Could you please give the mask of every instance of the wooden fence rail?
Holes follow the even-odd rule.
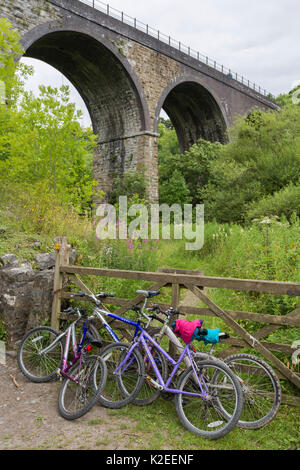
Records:
[[[152,289],[159,289],[163,287],[168,287],[172,288],[171,305],[175,308],[179,308],[181,312],[194,315],[219,317],[234,331],[237,337],[232,336],[224,342],[230,346],[218,354],[224,357],[245,347],[253,349],[253,353],[260,353],[266,360],[270,362],[280,377],[287,380],[300,389],[300,374],[293,371],[273,354],[273,352],[282,353],[291,358],[294,351],[290,345],[271,342],[263,340],[273,332],[284,326],[300,327],[300,307],[283,316],[240,311],[224,310],[213,302],[206,294],[206,288],[221,288],[272,294],[277,294],[300,297],[300,283],[245,279],[225,278],[206,276],[200,271],[165,268],[161,268],[156,272],[147,272],[73,266],[69,266],[69,245],[65,238],[56,239],[56,258],[52,318],[52,326],[57,328],[61,317],[61,300],[70,298],[71,294],[64,289],[65,284],[64,280],[68,279],[87,294],[91,292],[78,275],[82,275],[119,278],[153,282]],[[104,304],[113,305],[119,305],[119,309],[115,312],[118,316],[123,314],[132,306],[143,301],[143,296],[137,295],[133,299],[117,298],[107,298]],[[192,292],[197,299],[205,304],[205,308],[180,304],[180,295],[182,288]],[[249,334],[236,320],[245,320],[267,324],[253,334]],[[296,397],[285,397],[286,402],[300,405],[300,399]],[[162,308],[170,306],[161,303]]]

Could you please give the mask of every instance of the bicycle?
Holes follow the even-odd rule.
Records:
[[[118,343],[121,342],[116,332],[110,326],[105,317],[110,315],[110,311],[101,308],[101,299],[104,299],[108,297],[114,297],[114,294],[102,292],[99,294],[86,294],[82,292],[72,294],[72,297],[77,297],[82,298],[84,297],[94,303],[93,316],[102,322],[101,328],[105,328],[113,341]],[[152,403],[159,395],[159,391],[155,390],[145,382],[140,392],[138,397],[136,397],[133,403],[141,406]],[[158,351],[156,351],[156,364],[164,378],[165,376],[166,378],[167,368],[165,360],[162,354]],[[107,384],[104,391],[108,396],[113,395],[115,396],[119,394],[118,388],[115,388],[115,383],[111,379],[111,374],[108,372]],[[148,291],[152,297],[159,294],[159,291]],[[150,365],[144,364],[148,374],[151,374]],[[133,340],[138,332],[136,329],[133,333]],[[136,290],[137,293],[143,293],[146,291],[141,290]],[[107,365],[108,369],[112,364],[108,360]],[[97,329],[93,336],[99,335]],[[148,302],[144,301],[144,308]],[[116,320],[122,317],[115,316]],[[102,404],[105,406],[105,399]],[[121,320],[125,322],[125,319]],[[127,386],[130,387],[129,383]]]
[[[221,359],[228,365],[238,378],[242,387],[244,399],[244,404],[242,413],[237,426],[247,429],[259,429],[272,421],[278,413],[281,402],[281,388],[279,380],[275,372],[269,364],[259,357],[251,354],[242,353],[238,353]],[[171,309],[164,311],[157,305],[146,310],[151,311],[156,311],[165,315],[165,321],[154,314],[147,316],[141,309],[141,313],[146,316],[149,325],[152,320],[156,320],[162,323],[162,328],[153,328],[148,330],[150,335],[154,336],[157,343],[160,343],[163,337],[167,336],[178,352],[182,351],[182,346],[178,338],[169,325],[172,321],[172,317],[179,314],[178,310]],[[212,359],[216,344],[212,344],[208,353],[204,352],[196,353],[196,358],[203,359]],[[231,337],[226,333],[219,333],[219,340],[225,339]],[[190,367],[189,359],[186,357],[186,366]],[[205,329],[202,329],[202,333],[205,333]]]
[[[58,398],[58,409],[62,417],[71,420],[79,418],[88,412],[96,402],[105,385],[107,377],[107,370],[106,365],[99,355],[87,355],[93,346],[101,348],[102,342],[92,336],[90,322],[94,316],[88,317],[85,311],[77,308],[69,308],[64,312],[68,315],[77,314],[77,319],[61,334],[48,326],[40,326],[29,331],[22,340],[18,348],[17,361],[22,373],[31,381],[40,383],[49,381],[55,378],[61,378],[62,382]],[[81,318],[85,319],[82,329],[82,335],[78,346],[77,344],[75,326]],[[73,358],[68,366],[68,360],[71,336],[72,340]],[[97,387],[95,388],[93,380],[97,370]]]
[[[63,358],[64,344],[64,337],[66,336],[67,330],[61,333],[50,327],[46,326],[40,326],[27,332],[21,341],[18,349],[17,358],[19,366],[24,375],[31,381],[39,383],[58,379],[57,371],[61,364]],[[103,320],[102,316],[99,317],[98,310],[95,309],[89,319],[88,330],[89,336],[96,340],[101,341],[100,334],[92,322],[93,318],[99,318]],[[98,304],[102,303],[98,298],[112,297],[114,295],[101,292],[93,297]],[[62,313],[69,315],[78,314],[78,309],[69,308]],[[71,298],[80,297],[85,297],[84,293],[80,292],[71,294]],[[81,310],[86,317],[85,311],[82,308]],[[52,346],[45,351],[44,350],[50,345]],[[36,343],[39,342],[39,350]],[[29,348],[28,352],[25,347]],[[73,344],[73,352],[74,350],[74,342]]]
[[[222,359],[236,374],[242,387],[244,399],[244,408],[237,426],[248,429],[258,429],[271,422],[276,416],[279,410],[281,402],[281,388],[277,375],[268,363],[255,355],[240,353]],[[179,354],[183,348],[178,338],[169,325],[175,315],[184,315],[172,307],[164,311],[157,305],[151,308],[146,308],[148,300],[160,294],[160,291],[137,290],[136,293],[144,295],[145,299],[142,307],[136,305],[129,309],[139,314],[139,322],[143,316],[146,320],[144,327],[150,335],[155,337],[156,342],[160,343],[163,337],[167,336]],[[88,295],[81,292],[72,295],[79,297],[87,297],[95,304],[94,315],[101,320],[104,326],[115,342],[121,341],[102,315],[107,316],[109,312],[98,307],[101,303],[98,298],[114,297],[114,294],[101,293],[97,295]],[[171,395],[154,388],[148,380],[144,384],[137,397],[133,400],[133,404],[142,406],[150,404],[160,396],[167,399]],[[163,378],[167,378],[168,366],[164,357],[157,349],[151,346],[153,356]],[[113,386],[117,385],[111,379],[110,369],[108,372],[108,380],[104,392],[118,397],[120,391]],[[212,345],[209,352],[196,353],[196,358],[214,360],[213,352],[216,346]],[[148,357],[144,355],[145,375],[156,377]],[[166,316],[165,321],[153,314],[147,315],[144,310],[151,312],[156,311]],[[161,328],[152,328],[151,323],[154,319],[163,324]],[[186,355],[183,360],[187,368],[191,366],[188,356]],[[229,337],[228,333],[220,333],[219,337],[220,341]],[[112,365],[108,360],[107,367],[111,369]],[[137,334],[137,330],[135,330],[133,340]],[[98,334],[95,328],[94,336]],[[106,406],[105,399],[102,404]],[[116,317],[119,321],[122,317]]]
[[[243,393],[239,382],[234,373],[223,362],[216,359],[212,360],[195,360],[191,343],[186,345],[177,362],[141,327],[140,322],[129,320],[109,312],[108,316],[131,325],[135,327],[135,334],[132,343],[112,343],[99,352],[106,363],[110,362],[108,369],[113,371],[111,375],[113,380],[118,386],[113,389],[119,391],[119,396],[99,394],[98,401],[105,406],[113,409],[120,408],[132,402],[138,395],[143,385],[145,378],[151,386],[160,391],[164,391],[175,395],[175,405],[178,416],[183,425],[190,431],[196,434],[209,439],[217,439],[224,436],[234,428],[240,417],[243,405]],[[166,380],[161,375],[150,349],[149,344],[164,357],[167,361],[173,365],[173,369]],[[191,362],[191,366],[181,374],[176,388],[169,387],[186,354]],[[145,374],[144,357],[149,360],[153,369],[156,379]],[[203,428],[199,427],[202,420]],[[151,291],[144,291],[151,295]],[[143,350],[143,357],[139,351]],[[98,385],[95,378],[95,387]]]

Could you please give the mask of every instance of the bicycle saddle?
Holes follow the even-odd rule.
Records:
[[[152,297],[156,296],[160,294],[160,291],[143,290],[136,290],[137,295],[138,294],[141,294],[148,298],[151,297]]]
[[[92,345],[100,349],[102,346],[102,341],[101,339],[97,339],[92,336],[91,333],[87,332],[87,337],[89,340],[91,345]]]

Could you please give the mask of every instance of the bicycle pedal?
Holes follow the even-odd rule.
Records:
[[[145,376],[145,380],[146,380],[148,384],[154,388],[162,391],[163,389],[163,388],[160,384],[155,381],[149,376]]]

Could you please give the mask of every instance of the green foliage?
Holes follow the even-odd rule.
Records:
[[[159,166],[160,199],[164,202],[171,186],[169,182],[175,171],[178,191],[177,196],[174,189],[174,202],[184,202],[187,196],[185,186],[189,191],[192,204],[204,203],[206,220],[215,219],[222,223],[244,223],[252,216],[270,214],[291,216],[293,212],[299,213],[300,142],[300,106],[294,104],[294,99],[300,87],[296,88],[280,99],[284,106],[276,111],[266,112],[255,110],[245,117],[238,119],[231,130],[232,141],[224,145],[200,140],[187,151],[182,154],[171,151],[170,144],[175,137],[175,130],[165,128],[160,139]]]
[[[70,91],[67,86],[63,86],[59,89],[41,86],[39,97],[24,91],[22,80],[32,73],[32,69],[21,65],[17,59],[23,51],[19,42],[20,36],[7,20],[2,18],[0,22],[0,64],[5,66],[0,68],[0,80],[5,82],[7,100],[6,105],[0,105],[0,183],[12,190],[22,188],[24,193],[37,193],[42,190],[42,196],[51,200],[55,199],[57,205],[72,206],[72,210],[83,213],[91,210],[92,202],[92,197],[96,183],[92,180],[92,166],[93,150],[96,145],[96,138],[91,131],[81,128],[79,121],[82,113],[76,110],[75,105],[70,102]]]
[[[159,191],[159,200],[161,204],[165,203],[166,204],[171,205],[170,206],[179,202],[182,204],[186,204],[190,203],[191,198],[190,197],[190,192],[185,181],[185,178],[179,170],[175,169],[168,180],[163,181],[160,186]]]
[[[201,139],[187,151],[182,154],[172,152],[169,145],[164,146],[164,141],[160,139],[160,144],[162,148],[159,147],[159,193],[165,195],[169,186],[169,182],[176,171],[177,189],[178,193],[176,203],[184,203],[188,200],[194,204],[201,203],[203,200],[201,193],[202,188],[209,182],[211,175],[211,168],[221,151],[222,147],[221,143],[211,143]],[[173,141],[176,135],[175,131],[168,130],[167,134],[172,136],[172,140],[169,136],[168,142]],[[184,181],[179,179],[178,172],[183,176]],[[161,200],[165,203],[165,197]],[[181,199],[182,195],[184,199]]]
[[[260,217],[273,215],[274,216],[286,216],[290,220],[294,213],[300,218],[300,183],[298,184],[290,184],[285,187],[279,191],[265,197],[256,202],[250,204],[247,213],[247,220],[250,221],[255,218]]]
[[[16,72],[19,71],[22,77],[22,73],[30,73],[30,68],[24,66],[18,63],[17,59],[23,52],[20,42],[20,35],[17,30],[13,29],[11,23],[5,18],[0,18],[0,80],[5,84],[6,100],[6,104],[9,105],[15,103],[22,83]]]
[[[0,141],[0,153],[2,157],[0,163],[0,178],[18,184],[30,187],[45,182],[44,188],[55,195],[61,201],[67,204],[71,203],[77,210],[89,209],[94,185],[87,161],[91,158],[91,150],[95,145],[95,136],[88,131],[82,129],[78,121],[81,112],[76,110],[74,105],[69,102],[69,87],[63,86],[59,89],[40,86],[40,97],[36,97],[31,93],[24,93],[18,107],[10,110],[8,127],[6,124],[6,132]]]
[[[261,182],[263,187],[264,195],[270,194],[279,190],[290,183],[297,183],[299,178],[300,158],[300,107],[293,105],[285,106],[277,111],[269,112],[255,111],[245,119],[238,120],[232,131],[233,141],[224,147],[224,158],[242,165],[249,173],[249,180],[257,180]]]
[[[9,182],[0,186],[0,213],[6,214],[6,220],[1,217],[1,228],[8,230],[8,236],[13,239],[14,234],[23,233],[27,235],[27,242],[35,237],[39,240],[39,237],[46,238],[49,242],[52,249],[53,247],[53,238],[57,236],[66,236],[70,239],[70,243],[76,242],[87,230],[91,231],[92,222],[86,217],[79,216],[77,210],[70,204],[62,203],[53,191],[49,190],[47,182],[43,181],[31,186],[26,186]],[[16,244],[16,249],[19,250],[24,242],[18,240]],[[9,243],[3,245],[9,248]]]
[[[119,196],[127,196],[131,203],[146,203],[148,198],[147,197],[147,188],[145,176],[143,167],[139,167],[136,171],[129,171],[125,173],[122,178],[115,178],[113,187],[112,191],[108,195],[108,200],[110,204],[117,205],[119,200]]]
[[[172,125],[171,121],[167,120],[160,119],[158,129],[160,136],[158,143],[159,163],[162,164],[166,163],[168,159],[171,155],[178,155],[180,152],[179,145],[176,133]]]
[[[276,99],[276,103],[282,107],[291,104],[291,103],[296,104],[295,101],[296,99],[298,102],[298,106],[300,106],[300,99],[299,101],[300,95],[300,85],[298,85],[292,89],[288,94],[280,94]]]

